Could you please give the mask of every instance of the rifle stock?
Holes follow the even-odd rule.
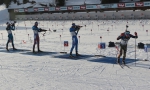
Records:
[[[49,30],[42,29],[42,31],[46,31],[45,32]]]

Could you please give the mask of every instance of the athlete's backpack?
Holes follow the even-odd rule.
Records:
[[[115,43],[110,41],[108,47],[115,47]]]
[[[138,42],[138,48],[140,49],[144,49],[144,44],[140,42],[139,44]]]

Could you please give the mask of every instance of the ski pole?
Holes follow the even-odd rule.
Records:
[[[118,43],[115,44],[116,52],[116,59],[118,54],[119,53],[118,44]],[[114,61],[113,68],[114,66],[116,60],[114,60]]]
[[[136,65],[136,38],[138,37],[135,37],[135,67]],[[137,36],[137,32],[135,32],[135,36]]]
[[[135,67],[136,65],[136,37],[135,39]]]

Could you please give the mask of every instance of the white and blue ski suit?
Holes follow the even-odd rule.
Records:
[[[72,37],[72,46],[70,52],[71,55],[74,48],[75,47],[76,54],[78,51],[78,38],[77,37],[78,31],[77,30],[79,29],[75,27],[77,26],[76,25],[72,25],[70,29],[70,33]],[[76,31],[77,31],[77,32],[76,32]]]
[[[14,25],[8,24],[7,23],[6,31],[7,29],[8,36],[8,40],[6,44],[6,49],[8,49],[8,45],[10,41],[12,44],[13,50],[15,48],[14,45],[13,39],[13,35],[11,30],[15,30],[15,25],[13,24]]]

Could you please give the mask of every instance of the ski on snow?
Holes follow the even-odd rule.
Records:
[[[123,70],[123,66],[121,64],[117,64],[122,68]]]
[[[126,67],[131,69],[128,65],[124,64],[118,64],[123,70],[125,66]]]
[[[128,65],[124,64],[122,66],[124,67],[125,66],[131,69]]]
[[[85,56],[83,55],[78,55],[76,56],[72,55],[68,57],[71,58],[80,58]]]

